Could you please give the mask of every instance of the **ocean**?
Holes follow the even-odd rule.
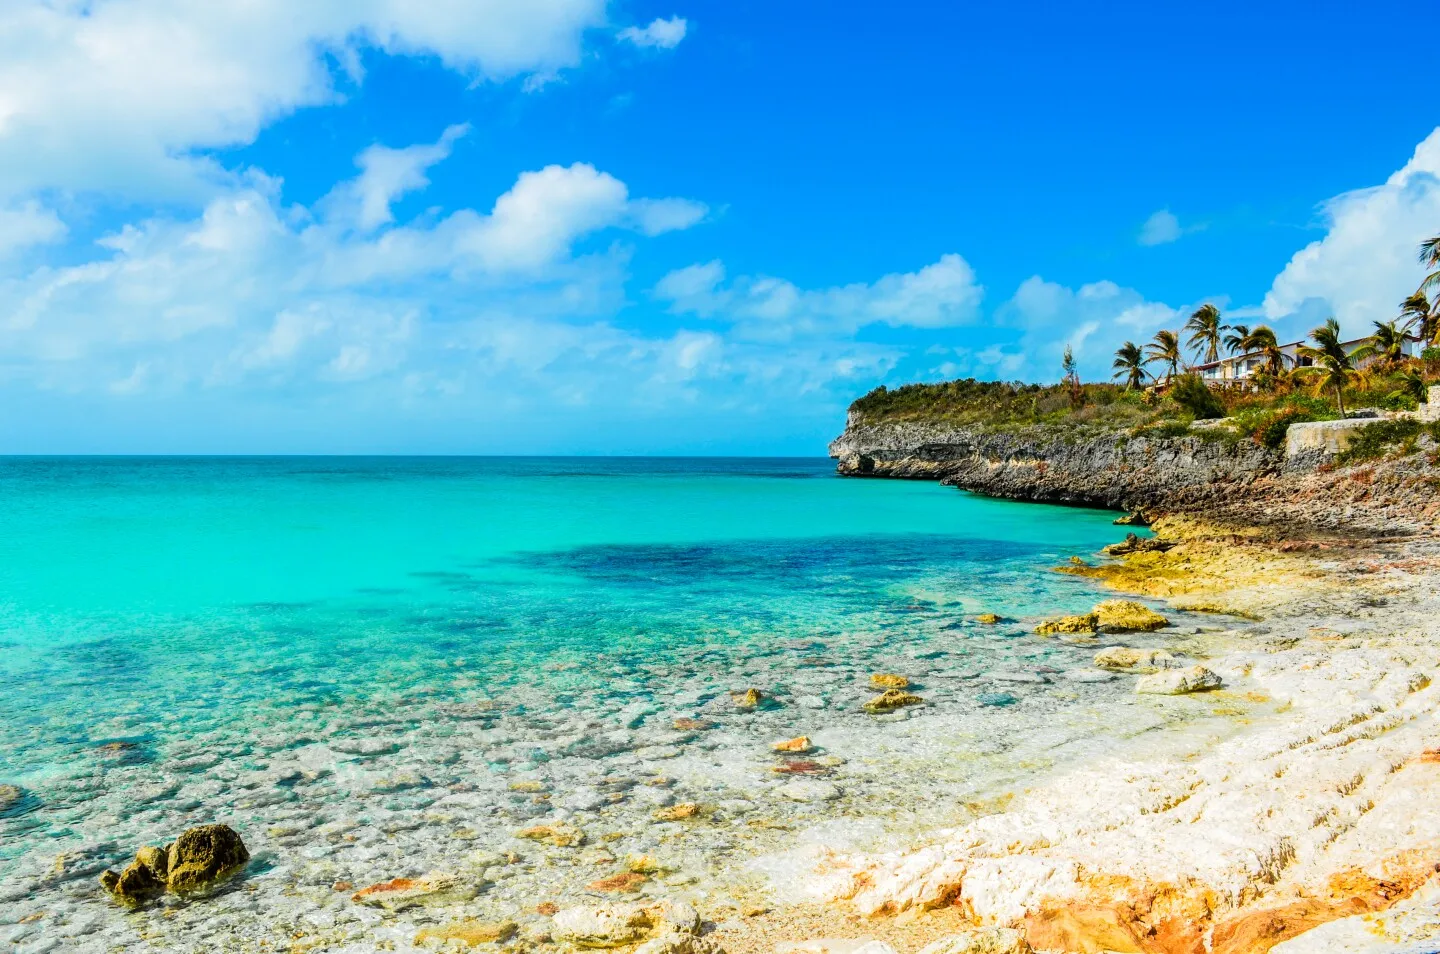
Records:
[[[630,856],[666,855],[638,890],[758,891],[783,879],[784,859],[801,841],[892,841],[971,817],[978,803],[1168,719],[1154,709],[1117,724],[1129,693],[1088,666],[1096,648],[1032,636],[1035,616],[1084,610],[1102,597],[1091,582],[1049,569],[1122,537],[1112,513],[990,500],[925,482],[840,479],[828,459],[520,458],[119,458],[0,459],[0,784],[16,787],[0,814],[0,891],[21,938],[46,936],[21,916],[45,909],[44,929],[79,951],[161,937],[160,951],[259,941],[322,924],[339,938],[411,937],[426,907],[379,921],[343,887],[435,872],[479,872],[467,911],[507,916],[539,897],[564,899],[625,868]],[[194,824],[224,820],[242,833],[256,860],[234,891],[168,912],[124,912],[101,897],[94,875]],[[926,704],[879,717],[862,711],[876,672],[905,675]],[[568,825],[588,833],[583,844],[559,847],[516,837],[535,824]],[[806,758],[777,758],[772,743],[805,734],[813,743]],[[754,687],[764,699],[754,710],[738,707],[731,694]],[[1007,618],[997,626],[974,622],[985,611]],[[667,821],[674,806],[695,806],[693,815]]]

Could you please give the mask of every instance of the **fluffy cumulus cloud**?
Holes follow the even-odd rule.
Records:
[[[657,285],[654,292],[673,312],[722,319],[734,324],[742,338],[781,339],[852,334],[869,325],[939,329],[973,323],[978,317],[983,290],[969,264],[958,254],[947,254],[915,272],[888,274],[872,282],[805,290],[780,278],[743,276],[727,282],[723,263],[717,261],[689,266],[669,273]]]
[[[395,0],[255,0],[242,4],[189,2],[185,0],[8,0],[0,4],[0,188],[13,194],[44,188],[120,193],[134,197],[193,195],[210,189],[227,173],[194,151],[249,143],[266,123],[297,108],[334,100],[337,69],[360,79],[359,50],[374,47],[389,53],[434,56],[451,68],[487,81],[554,72],[579,62],[583,31],[605,23],[605,0],[432,0],[423,4]]]
[[[1416,259],[1419,242],[1440,232],[1440,129],[1435,130],[1417,148],[1412,158],[1382,185],[1341,194],[1321,206],[1327,234],[1296,253],[1276,279],[1263,302],[1265,317],[1278,322],[1293,314],[1303,314],[1309,321],[1333,313],[1348,333],[1363,334],[1373,321],[1393,318],[1398,312],[1398,303],[1418,286],[1424,274]]]
[[[622,30],[618,35],[621,40],[646,48],[674,49],[685,38],[688,25],[686,20],[678,16],[667,18],[657,18],[645,27],[629,27]]]
[[[1189,312],[1147,299],[1141,292],[1104,280],[1072,288],[1036,276],[1026,279],[996,313],[996,322],[1010,334],[1007,340],[978,349],[958,352],[958,367],[986,377],[1026,377],[1041,381],[1056,378],[1065,347],[1071,347],[1084,377],[1107,380],[1114,349],[1124,340],[1145,341],[1161,328],[1178,329]]]
[[[28,357],[44,383],[84,387],[98,369],[113,377],[145,363],[151,385],[230,383],[255,372],[347,379],[368,377],[394,366],[414,340],[429,333],[422,346],[430,348],[443,328],[426,323],[437,316],[460,320],[481,315],[474,302],[516,308],[527,295],[526,313],[585,312],[606,272],[605,253],[589,264],[573,255],[576,243],[605,230],[651,231],[644,203],[630,198],[625,183],[584,163],[523,173],[486,214],[465,208],[438,220],[407,223],[381,229],[386,202],[365,203],[374,193],[370,165],[311,210],[281,207],[274,182],[256,175],[248,187],[216,197],[196,220],[151,219],[102,239],[103,254],[81,265],[38,269],[0,284],[0,311],[11,316],[0,332],[9,355]]]

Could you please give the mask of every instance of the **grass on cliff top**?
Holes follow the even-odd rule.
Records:
[[[865,424],[905,422],[978,426],[995,430],[1041,427],[1088,432],[1109,430],[1130,436],[1172,437],[1187,434],[1209,440],[1232,441],[1247,439],[1275,449],[1283,445],[1286,430],[1291,423],[1335,419],[1339,416],[1333,397],[1282,383],[1260,391],[1210,391],[1197,377],[1183,376],[1164,394],[1154,394],[1105,383],[1084,384],[1077,390],[1063,384],[1045,385],[963,379],[933,384],[910,384],[892,390],[881,386],[853,402],[850,409]],[[1400,376],[1374,376],[1346,393],[1347,408],[1374,407],[1397,410],[1413,409],[1417,403]],[[1229,418],[1235,426],[1210,429],[1189,428],[1195,420]]]

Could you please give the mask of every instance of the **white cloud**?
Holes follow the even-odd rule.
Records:
[[[1420,143],[1411,159],[1382,185],[1345,193],[1326,202],[1321,208],[1327,227],[1326,235],[1297,252],[1274,281],[1263,304],[1265,317],[1274,322],[1303,310],[1309,319],[1334,314],[1349,334],[1363,334],[1374,320],[1387,320],[1396,316],[1399,302],[1416,289],[1425,274],[1416,259],[1419,242],[1440,232],[1440,128]]]
[[[584,163],[523,173],[486,215],[466,208],[438,221],[424,220],[363,232],[353,230],[352,207],[336,202],[334,196],[392,195],[410,179],[391,177],[371,191],[374,165],[364,165],[361,175],[333,191],[317,214],[279,206],[275,182],[256,175],[247,187],[217,196],[194,221],[156,218],[108,236],[94,262],[58,268],[42,268],[0,283],[0,346],[43,385],[83,389],[100,380],[123,380],[127,393],[152,387],[233,384],[247,378],[345,380],[373,377],[399,367],[412,347],[436,348],[440,325],[424,325],[427,317],[466,314],[477,320],[504,322],[511,307],[530,315],[583,314],[600,299],[620,300],[612,259],[623,263],[623,250],[588,261],[574,257],[575,242],[604,229],[643,229],[625,183]]]
[[[1140,244],[1150,246],[1174,242],[1181,237],[1182,231],[1178,218],[1166,208],[1152,214],[1142,227],[1139,238]]]
[[[67,228],[54,211],[43,207],[38,201],[32,199],[7,207],[0,206],[0,260],[16,252],[32,246],[53,243],[62,239],[67,234]]]
[[[432,0],[423,4],[396,0],[250,0],[244,4],[196,3],[185,0],[8,0],[0,5],[0,188],[19,196],[44,188],[118,193],[134,198],[207,195],[228,175],[194,151],[249,143],[266,123],[297,108],[335,100],[330,63],[336,60],[357,79],[360,49],[373,46],[392,54],[433,55],[450,68],[490,81],[558,70],[578,63],[584,30],[604,24],[606,0]]]
[[[447,128],[436,143],[393,149],[378,144],[365,149],[357,159],[361,174],[345,193],[357,203],[356,224],[361,230],[370,230],[393,221],[391,206],[395,200],[408,193],[425,188],[430,183],[425,173],[433,165],[449,157],[454,142],[469,133],[469,124],[457,124]]]
[[[677,270],[663,277],[654,290],[657,297],[670,303],[672,311],[718,318],[740,325],[744,336],[759,338],[789,338],[795,336],[847,334],[871,324],[928,328],[938,328],[969,324],[977,320],[983,291],[968,263],[960,255],[948,254],[916,272],[885,275],[877,281],[806,291],[785,280],[767,277],[742,277],[724,286],[724,266],[718,261]]]
[[[657,18],[644,28],[629,27],[620,31],[618,35],[620,39],[627,41],[639,47],[673,49],[683,40],[687,32],[687,21],[678,15],[667,18]]]
[[[1020,341],[1008,347],[998,346],[976,355],[976,360],[1003,370],[1005,377],[1022,371],[1040,381],[1059,377],[1060,356],[1069,344],[1085,377],[1107,379],[1114,349],[1125,339],[1146,341],[1161,329],[1177,330],[1183,323],[1186,311],[1148,300],[1139,292],[1110,281],[1098,281],[1073,289],[1036,276],[1023,281],[1010,300],[997,310],[997,318],[1003,325],[1021,330]]]

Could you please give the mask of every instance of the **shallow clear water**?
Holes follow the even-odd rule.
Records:
[[[809,821],[885,808],[886,779],[948,786],[949,799],[905,798],[916,821],[952,819],[980,760],[1015,778],[1037,768],[1036,754],[1104,735],[1104,704],[1124,693],[1104,684],[1051,685],[1094,652],[1028,636],[1028,626],[977,627],[968,617],[991,610],[1016,619],[1088,607],[1097,598],[1088,583],[1047,569],[1118,538],[1110,513],[986,500],[925,482],[843,480],[827,459],[122,459],[0,460],[0,782],[21,786],[25,799],[0,819],[0,873],[14,898],[65,890],[81,909],[92,901],[93,871],[68,879],[45,875],[59,851],[123,860],[143,840],[165,841],[186,824],[229,819],[264,857],[256,883],[314,884],[415,874],[458,861],[433,843],[454,836],[461,805],[467,848],[505,849],[517,825],[532,818],[635,824],[668,801],[707,801],[744,815],[787,779],[770,777],[769,741],[806,731],[845,762],[815,770],[845,793],[823,804],[779,802]],[[859,712],[873,671],[900,671],[915,677],[931,706],[878,721]],[[305,836],[275,833],[300,821],[316,830],[381,830],[408,842],[409,868],[362,837],[305,851],[323,875],[290,858]],[[714,823],[694,844],[698,867],[740,847]],[[735,713],[726,690],[755,685],[774,699],[758,713]],[[516,777],[541,779],[552,791],[522,804],[505,786]],[[718,729],[697,739],[671,726],[682,715],[714,720]],[[639,799],[634,785],[660,773],[673,793]],[[605,874],[605,857],[576,863]],[[943,741],[925,721],[947,719]]]

